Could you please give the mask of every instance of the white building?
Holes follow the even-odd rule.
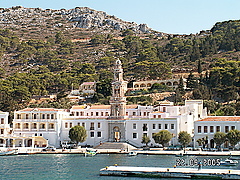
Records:
[[[141,142],[143,135],[149,136],[151,140],[150,144],[156,145],[152,138],[153,134],[158,132],[161,130],[167,130],[174,134],[170,144],[174,145],[178,144],[177,136],[180,131],[186,131],[193,136],[194,130],[194,122],[198,120],[206,117],[206,111],[203,107],[203,100],[190,100],[186,101],[184,106],[175,106],[171,103],[165,102],[157,106],[127,105],[125,94],[127,87],[127,82],[123,80],[123,71],[121,61],[117,59],[114,70],[114,80],[112,83],[112,96],[110,99],[110,105],[83,105],[73,106],[70,110],[66,110],[49,108],[28,108],[14,112],[13,128],[13,132],[12,136],[14,141],[15,146],[43,147],[49,144],[58,148],[62,142],[70,141],[68,134],[71,127],[78,125],[84,126],[87,131],[87,140],[81,144],[95,146],[102,142],[128,142],[138,147],[142,146]]]
[[[8,137],[11,133],[10,124],[9,126],[8,119],[9,114],[8,112],[4,112],[0,111],[0,147],[5,147],[9,144]]]
[[[59,146],[62,119],[63,119],[70,114],[63,109],[45,108],[27,108],[22,110],[14,112],[13,127],[13,132],[12,137],[15,146],[23,147],[27,146],[28,147],[44,147],[48,145]]]
[[[240,116],[216,116],[212,117],[208,117],[194,122],[194,137],[195,147],[199,147],[199,145],[197,142],[198,139],[205,138],[206,136],[208,137],[207,142],[208,140],[207,147],[208,148],[215,148],[216,145],[213,138],[215,133],[218,132],[222,132],[227,133],[231,130],[237,129],[240,130]],[[229,145],[230,144],[226,142],[226,143],[221,146],[223,147],[228,147]],[[238,144],[236,147],[240,147]]]

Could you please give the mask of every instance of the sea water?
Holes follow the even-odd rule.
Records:
[[[99,170],[104,167],[113,165],[117,164],[121,166],[134,166],[157,167],[172,167],[178,163],[180,157],[185,162],[192,162],[192,160],[219,159],[217,158],[224,159],[228,157],[203,156],[199,157],[195,156],[177,157],[173,155],[146,155],[128,156],[125,154],[98,154],[92,157],[85,157],[81,154],[37,154],[33,155],[24,155],[2,156],[0,158],[1,169],[0,170],[0,180],[9,180],[13,179],[20,180],[57,180],[62,179],[75,180],[93,180],[97,179],[104,180],[124,180],[128,179],[133,180],[138,179],[143,180],[147,179],[150,180],[151,178],[123,177],[99,176]],[[202,168],[216,168],[239,169],[239,165],[231,167],[224,167],[215,165],[213,166],[207,166]],[[186,163],[185,167],[191,166]]]

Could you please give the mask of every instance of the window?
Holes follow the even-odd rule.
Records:
[[[47,119],[50,119],[50,115],[48,113],[47,115]]]
[[[213,133],[214,131],[214,127],[212,126],[210,126],[210,133]]]
[[[229,131],[229,126],[225,126],[225,133],[228,133]]]
[[[40,124],[40,129],[45,129],[45,124]]]
[[[4,129],[1,129],[0,133],[3,134],[4,134]]]
[[[42,114],[42,119],[45,119],[45,114]]]
[[[29,128],[29,124],[28,123],[24,123],[24,129],[28,129]]]
[[[153,124],[153,129],[156,129],[156,124]]]
[[[80,112],[80,116],[83,116],[85,114],[82,112]]]
[[[133,112],[133,116],[137,115],[136,114],[136,112]]]
[[[42,134],[41,132],[39,136],[42,136]]]
[[[206,126],[204,126],[204,133],[207,133],[208,131],[208,127]]]
[[[78,126],[80,126],[80,123],[77,123]]]
[[[37,136],[37,133],[35,133],[35,136]]]
[[[79,112],[76,112],[76,116],[79,116]]]
[[[1,124],[4,124],[4,118],[1,118]]]
[[[109,113],[107,112],[105,112],[105,116],[109,116]]]
[[[234,130],[235,128],[235,126],[231,126],[231,130]]]
[[[158,115],[158,118],[161,118],[161,115]]]
[[[70,123],[69,128],[72,128],[72,123]]]
[[[20,129],[20,123],[17,123],[16,125],[16,129]]]
[[[90,130],[94,130],[94,123],[92,122],[90,126]]]
[[[97,132],[97,137],[101,137],[101,132]]]
[[[161,124],[158,124],[158,129],[162,129]]]
[[[96,116],[99,116],[99,112],[96,112]]]
[[[136,123],[133,124],[133,129],[136,129]]]
[[[147,137],[147,133],[142,133],[144,134],[142,135]]]
[[[163,107],[163,112],[166,112],[166,107]]]
[[[137,133],[133,133],[133,139],[137,138]]]
[[[220,132],[220,126],[216,126],[216,132]]]
[[[51,119],[54,119],[54,114],[51,114]]]
[[[198,133],[201,133],[201,126],[198,126]]]
[[[85,127],[85,123],[83,121],[82,126],[83,127]]]
[[[156,115],[153,115],[153,118],[156,118]]]
[[[90,132],[90,137],[94,137],[94,132]]]
[[[50,129],[54,129],[54,124],[52,122],[49,126]]]
[[[168,124],[165,124],[165,129],[168,129]]]
[[[146,116],[146,112],[144,112],[144,116]]]
[[[101,116],[104,116],[104,114],[105,113],[101,112]]]
[[[174,129],[174,124],[171,124],[171,129]]]
[[[33,129],[37,129],[37,123],[33,123]]]
[[[21,115],[19,114],[17,114],[17,119],[21,119]]]
[[[147,125],[148,124],[143,124],[143,131],[147,131],[148,130]]]
[[[98,128],[101,128],[101,123],[98,123]]]
[[[37,114],[34,114],[33,117],[33,119],[37,119]]]
[[[29,117],[28,113],[27,115],[26,113],[26,119],[30,118]]]
[[[65,123],[65,128],[68,128],[68,123]]]
[[[93,116],[93,112],[91,112],[91,116]]]

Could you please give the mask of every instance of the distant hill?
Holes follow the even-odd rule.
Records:
[[[0,97],[5,98],[5,102],[0,103],[0,109],[17,109],[19,105],[26,103],[32,95],[43,95],[51,93],[62,93],[78,87],[80,83],[88,81],[100,82],[99,89],[103,94],[95,99],[103,99],[107,102],[106,98],[110,93],[110,86],[112,75],[112,65],[118,59],[122,60],[124,71],[124,78],[130,82],[139,80],[156,79],[164,79],[183,76],[188,77],[190,72],[194,72],[190,77],[189,90],[193,91],[193,98],[213,99],[222,102],[226,102],[237,99],[240,85],[239,79],[240,39],[240,20],[233,20],[216,23],[212,29],[189,35],[169,34],[155,31],[143,24],[139,25],[133,22],[127,22],[101,11],[96,11],[86,7],[79,7],[67,10],[65,9],[57,10],[34,8],[26,8],[20,6],[9,8],[0,8],[0,15],[0,93]],[[16,104],[7,104],[17,100]],[[194,74],[199,74],[195,78]]]

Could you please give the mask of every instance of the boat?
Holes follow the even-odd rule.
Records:
[[[240,156],[231,156],[227,159],[236,160],[240,160]]]
[[[0,151],[0,156],[10,155],[14,155],[18,154],[17,149],[8,149],[5,151]]]
[[[135,151],[130,151],[128,154],[128,156],[136,156],[137,154],[137,152]]]
[[[93,151],[95,150],[86,150],[85,155],[85,157],[91,156],[95,156],[97,154],[97,150]]]
[[[220,161],[220,165],[227,166],[234,166],[238,164],[238,161],[229,159],[227,159],[223,161]]]

